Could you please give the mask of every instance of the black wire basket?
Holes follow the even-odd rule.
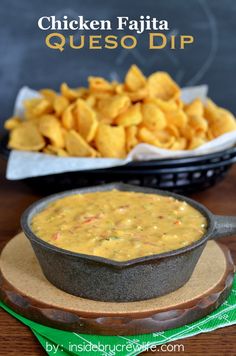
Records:
[[[236,147],[214,153],[191,157],[145,161],[138,161],[129,163],[124,166],[102,169],[82,171],[70,172],[24,179],[23,181],[38,191],[48,194],[49,193],[81,187],[96,185],[114,182],[121,182],[143,186],[157,188],[171,191],[183,194],[188,194],[209,188],[224,178],[229,169],[236,161]],[[7,147],[7,138],[5,135],[0,142],[0,150],[4,157],[8,158],[9,154]]]

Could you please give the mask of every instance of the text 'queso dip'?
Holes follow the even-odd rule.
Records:
[[[154,254],[158,254],[183,247],[191,244],[202,237],[206,231],[207,223],[206,218],[197,210],[185,202],[167,196],[113,190],[111,191],[70,195],[52,202],[32,218],[31,225],[32,231],[41,239],[53,245],[71,251],[84,254],[99,256],[118,261],[123,261]]]

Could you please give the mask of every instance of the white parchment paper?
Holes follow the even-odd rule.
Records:
[[[14,180],[45,175],[82,170],[105,168],[123,165],[133,160],[145,160],[192,156],[216,152],[233,146],[236,142],[236,131],[223,135],[193,150],[187,150],[175,151],[163,149],[147,144],[139,144],[131,151],[125,159],[101,158],[90,158],[62,157],[54,156],[43,153],[38,153],[12,150],[8,162],[6,176],[8,180]],[[200,86],[183,88],[181,94],[183,101],[187,103],[198,97],[204,102],[207,97],[208,88],[205,84]],[[14,114],[23,117],[24,113],[23,100],[40,96],[38,92],[24,86],[18,93],[15,104]]]

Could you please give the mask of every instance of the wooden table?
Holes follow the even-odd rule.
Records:
[[[6,242],[18,232],[20,228],[19,222],[21,213],[31,203],[40,198],[40,196],[22,183],[18,182],[10,182],[5,179],[5,161],[0,158],[0,248],[2,248]],[[45,355],[45,352],[28,328],[2,310],[0,308],[0,354],[5,356],[10,355]],[[202,334],[190,338],[177,341],[171,344],[184,344],[184,352],[178,352],[178,355],[210,355],[214,356],[219,355],[225,355],[229,356],[236,355],[236,327],[232,326],[209,333]],[[236,165],[226,177],[225,180],[214,187],[205,191],[192,195],[192,197],[205,205],[213,212],[217,214],[230,215],[236,215]],[[236,237],[231,238],[225,238],[222,242],[228,245],[231,250],[235,263],[236,261]],[[170,354],[177,354],[174,351]],[[151,354],[149,352],[144,355]]]

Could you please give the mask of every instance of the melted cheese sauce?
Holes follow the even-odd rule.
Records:
[[[53,245],[71,251],[91,255],[99,256],[118,261],[123,261],[153,254],[158,254],[183,247],[191,244],[202,237],[206,231],[207,223],[206,219],[201,213],[185,202],[180,201],[173,198],[159,195],[130,192],[113,191],[71,195],[57,200],[49,204],[45,209],[34,216],[31,223],[32,230],[41,239]]]

